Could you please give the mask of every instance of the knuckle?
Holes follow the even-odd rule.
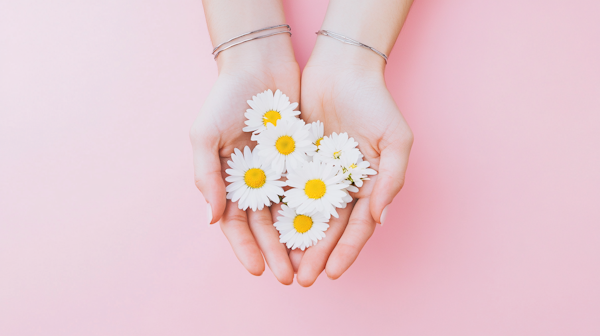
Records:
[[[266,207],[261,210],[254,211],[249,209],[248,212],[248,222],[251,227],[270,227],[273,225],[273,221],[272,216],[270,211],[268,211],[269,207]]]
[[[235,225],[246,224],[247,220],[246,212],[239,212],[237,211],[234,213],[225,214],[222,221],[224,225],[232,224]],[[250,240],[247,242],[250,243]]]
[[[254,238],[247,237],[243,237],[238,239],[237,243],[240,247],[246,250],[248,249],[252,249],[254,247],[255,243],[255,242]]]
[[[189,131],[189,136],[192,143],[196,143],[214,140],[218,133],[213,129],[206,123],[200,122],[195,122],[192,126]]]
[[[401,144],[410,148],[414,142],[414,135],[411,129],[410,128],[406,128],[408,129],[401,135],[400,142]]]
[[[195,177],[194,182],[197,188],[201,191],[202,191],[203,184],[202,179],[200,179],[197,177]]]
[[[391,176],[392,175],[388,176],[387,182],[386,182],[390,188],[390,190],[396,193],[400,191],[404,186],[405,179],[404,176],[399,175]]]
[[[189,133],[190,140],[194,143],[203,139],[205,135],[205,132],[194,125],[194,126],[191,127]]]
[[[407,138],[406,140],[409,145],[410,145],[411,147],[414,142],[414,133],[409,129],[407,134]]]
[[[354,246],[361,241],[365,241],[370,238],[374,231],[375,226],[375,222],[373,220],[365,218],[361,218],[353,220],[351,224],[353,227],[351,239],[344,242],[345,244]]]
[[[342,250],[345,255],[357,255],[360,251],[364,245],[359,242],[359,241],[354,240],[352,241],[347,241],[338,243],[336,247],[338,250],[342,252]]]
[[[404,186],[405,181],[405,177],[403,176],[399,178],[398,177],[396,184],[397,182],[397,186],[399,190],[403,188]]]
[[[394,185],[399,186],[400,188],[404,186],[405,177],[404,173],[401,171],[391,171],[387,170],[380,173],[381,175],[382,173],[382,178],[380,178],[386,182],[382,182],[386,184],[390,183]]]

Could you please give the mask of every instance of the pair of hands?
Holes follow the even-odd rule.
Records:
[[[260,275],[264,272],[266,261],[276,278],[283,284],[292,284],[295,272],[301,286],[311,286],[324,269],[331,279],[339,278],[350,266],[374,231],[377,222],[383,224],[387,207],[402,187],[413,135],[385,85],[383,59],[367,50],[320,37],[309,61],[301,75],[290,45],[279,37],[249,43],[230,49],[219,56],[219,76],[190,132],[194,153],[195,183],[206,198],[210,224],[219,222],[238,259],[251,274]],[[332,217],[325,238],[303,252],[298,249],[288,251],[285,244],[279,243],[279,233],[273,225],[279,215],[280,204],[258,211],[238,209],[237,204],[226,199],[225,182],[227,163],[235,148],[254,147],[249,133],[243,131],[247,101],[254,95],[268,89],[279,89],[290,97],[290,102],[300,102],[301,118],[308,123],[319,120],[325,124],[325,135],[335,132],[346,132],[357,141],[365,158],[378,173],[365,183],[358,193],[351,195],[357,200],[343,209],[338,209],[339,218]]]

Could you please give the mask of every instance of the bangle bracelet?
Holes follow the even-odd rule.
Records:
[[[292,35],[291,31],[291,27],[287,24],[282,24],[280,25],[272,26],[252,31],[239,35],[228,40],[218,45],[214,48],[212,52],[215,60],[221,52],[232,47],[251,41],[268,37],[279,34],[286,33]],[[282,31],[278,31],[273,33],[262,35],[246,39],[229,45],[221,49],[221,47],[238,39],[245,36],[267,30],[275,29],[280,28],[284,27],[288,29]]]
[[[368,49],[374,52],[383,58],[387,65],[388,56],[374,48],[360,42],[347,37],[328,30],[320,30],[315,34],[320,35],[327,36],[344,43],[361,47]]]

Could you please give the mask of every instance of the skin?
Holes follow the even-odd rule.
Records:
[[[369,50],[341,43],[328,37],[320,36],[302,76],[302,84],[289,37],[283,34],[235,46],[222,53],[218,59],[219,76],[190,132],[194,153],[196,184],[204,196],[212,213],[210,223],[219,223],[240,262],[251,274],[260,275],[264,272],[265,260],[281,284],[292,284],[295,271],[299,285],[310,286],[324,270],[330,278],[337,279],[350,267],[375,229],[375,223],[382,223],[382,211],[402,188],[413,136],[411,131],[386,87],[384,77],[385,62],[381,57]],[[256,212],[239,210],[237,204],[225,200],[225,176],[226,162],[235,148],[254,147],[249,134],[242,131],[245,119],[243,113],[248,107],[246,101],[254,95],[268,89],[280,89],[294,101],[301,102],[302,118],[307,122],[321,120],[325,125],[325,134],[346,132],[358,141],[360,150],[378,173],[365,183],[358,193],[353,195],[356,201],[343,209],[338,209],[339,218],[332,218],[325,238],[303,252],[298,249],[289,252],[279,241],[279,234],[272,224],[278,215],[279,204]],[[322,27],[368,44],[389,55],[408,12],[412,1],[368,0],[331,0]],[[203,0],[210,34],[214,45],[244,32],[285,22],[282,3],[277,0],[244,1],[240,0]]]
[[[340,219],[332,218],[326,238],[304,252],[293,251],[301,261],[298,269],[297,282],[303,286],[311,286],[324,269],[330,279],[337,279],[350,267],[375,229],[375,223],[382,223],[382,212],[392,201],[403,185],[411,147],[413,142],[413,135],[386,86],[384,76],[385,60],[370,50],[342,43],[329,37],[319,36],[312,54],[302,74],[302,94],[301,98],[302,116],[307,122],[321,120],[325,126],[325,134],[346,132],[356,140],[365,158],[378,173],[365,183],[358,193],[352,195],[358,200],[340,211]],[[412,1],[384,0],[331,0],[322,28],[350,37],[389,55],[407,15]]]
[[[279,88],[289,96],[291,101],[299,101],[300,81],[300,71],[294,57],[290,37],[282,34],[236,46],[220,54],[217,60],[219,76],[190,131],[190,136],[194,153],[195,181],[206,200],[212,216],[208,221],[212,224],[219,222],[222,230],[229,241],[234,252],[244,267],[253,275],[261,275],[265,268],[265,260],[278,280],[283,284],[289,285],[293,282],[294,272],[285,245],[279,243],[279,234],[273,225],[273,219],[269,208],[257,211],[238,209],[237,203],[226,200],[225,183],[227,164],[235,148],[254,147],[256,143],[250,140],[250,133],[243,132],[245,117],[243,113],[248,107],[246,101],[258,93],[266,90]],[[204,4],[211,39],[215,45],[241,33],[285,22],[282,4],[278,1],[272,1],[206,0]]]

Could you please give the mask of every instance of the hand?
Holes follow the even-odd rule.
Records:
[[[365,158],[378,173],[365,183],[358,193],[352,195],[358,200],[344,209],[338,209],[339,218],[332,217],[325,238],[305,251],[293,250],[290,254],[291,259],[301,259],[296,280],[303,286],[311,286],[324,269],[330,278],[337,279],[350,267],[374,231],[376,223],[383,223],[385,215],[384,210],[402,188],[413,136],[411,131],[386,87],[384,77],[384,60],[369,50],[344,44],[326,37],[319,37],[316,47],[302,75],[301,117],[309,123],[320,119],[324,124],[326,134],[346,132],[357,141]]]
[[[225,182],[227,163],[231,158],[234,148],[254,147],[256,143],[250,140],[251,133],[243,132],[245,118],[244,113],[249,107],[247,101],[260,92],[279,89],[289,96],[291,102],[299,102],[300,74],[287,36],[275,36],[267,39],[255,41],[234,47],[220,54],[218,60],[219,76],[203,106],[190,132],[194,155],[195,177],[196,185],[206,198],[210,224],[220,221],[221,229],[229,241],[237,257],[246,269],[253,275],[261,275],[265,268],[263,255],[272,271],[279,281],[285,285],[293,282],[294,272],[284,244],[279,243],[279,234],[273,225],[273,217],[268,207],[258,211],[241,211],[237,204],[226,199]]]

